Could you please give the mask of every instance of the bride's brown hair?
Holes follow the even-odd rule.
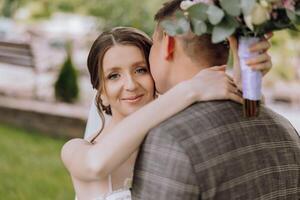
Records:
[[[102,131],[105,123],[105,119],[103,111],[108,115],[112,115],[111,108],[110,106],[106,106],[102,104],[101,94],[104,89],[104,84],[103,65],[102,65],[105,54],[110,48],[116,45],[129,45],[134,46],[140,49],[143,54],[148,66],[149,66],[149,55],[152,42],[149,36],[143,32],[137,29],[130,27],[116,27],[111,30],[103,32],[94,42],[88,55],[87,64],[89,72],[92,85],[94,89],[97,89],[96,104],[97,110],[102,120],[102,124],[101,128],[91,141],[92,144],[94,141]]]

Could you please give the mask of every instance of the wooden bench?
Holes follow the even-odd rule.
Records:
[[[28,67],[35,69],[34,57],[30,44],[26,43],[18,43],[3,41],[0,40],[0,62],[9,64],[21,66]]]
[[[22,43],[6,41],[0,40],[0,63],[4,63],[22,67],[31,68],[35,74],[35,83],[32,89],[33,97],[36,99],[38,99],[37,93],[38,89],[38,81],[37,83],[38,76],[38,71],[36,67],[34,57],[31,46],[29,43]]]

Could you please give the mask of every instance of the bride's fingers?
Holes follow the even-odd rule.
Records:
[[[240,96],[233,93],[230,93],[229,95],[229,99],[241,104],[243,104],[243,98]]]
[[[270,61],[266,61],[268,62],[261,63],[254,65],[253,65],[250,67],[254,70],[258,70],[263,72],[263,74],[269,72],[272,67],[272,62]]]
[[[236,87],[236,85],[232,77],[226,74],[227,81],[232,85]]]
[[[231,75],[226,74],[224,75],[228,78],[226,79],[233,81],[233,77],[229,76]]]
[[[264,52],[270,48],[271,46],[270,42],[268,42],[268,41],[264,39],[264,40],[259,42],[252,45],[249,49],[250,52]]]
[[[227,88],[228,86],[228,91],[227,93],[230,99],[230,96],[233,101],[232,97],[236,98],[234,99],[236,100],[240,103],[243,101],[242,94],[238,88],[236,86],[232,85],[228,85]]]
[[[240,95],[241,97],[241,93],[238,88],[234,85],[229,83],[227,87],[228,88],[228,92],[233,93],[237,95]]]
[[[270,56],[266,53],[262,53],[264,54],[261,54],[253,58],[248,59],[246,62],[247,65],[253,65],[268,61],[272,60],[271,59]]]

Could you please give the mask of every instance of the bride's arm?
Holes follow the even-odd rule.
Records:
[[[231,78],[225,74],[225,66],[221,67],[215,67],[203,70],[193,79],[180,83],[161,96],[124,119],[113,128],[112,131],[104,135],[97,143],[93,145],[81,139],[74,139],[65,144],[62,150],[62,160],[72,175],[83,180],[91,180],[105,177],[129,158],[131,154],[137,150],[149,130],[163,121],[197,101],[215,100],[222,99],[230,99],[241,102],[241,98],[236,93],[236,89]]]

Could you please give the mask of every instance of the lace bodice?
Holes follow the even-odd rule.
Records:
[[[121,189],[113,191],[111,175],[109,175],[109,191],[106,195],[99,197],[98,197],[92,200],[131,200],[131,193],[130,189],[132,184],[132,178],[128,178],[124,181],[124,185]]]

